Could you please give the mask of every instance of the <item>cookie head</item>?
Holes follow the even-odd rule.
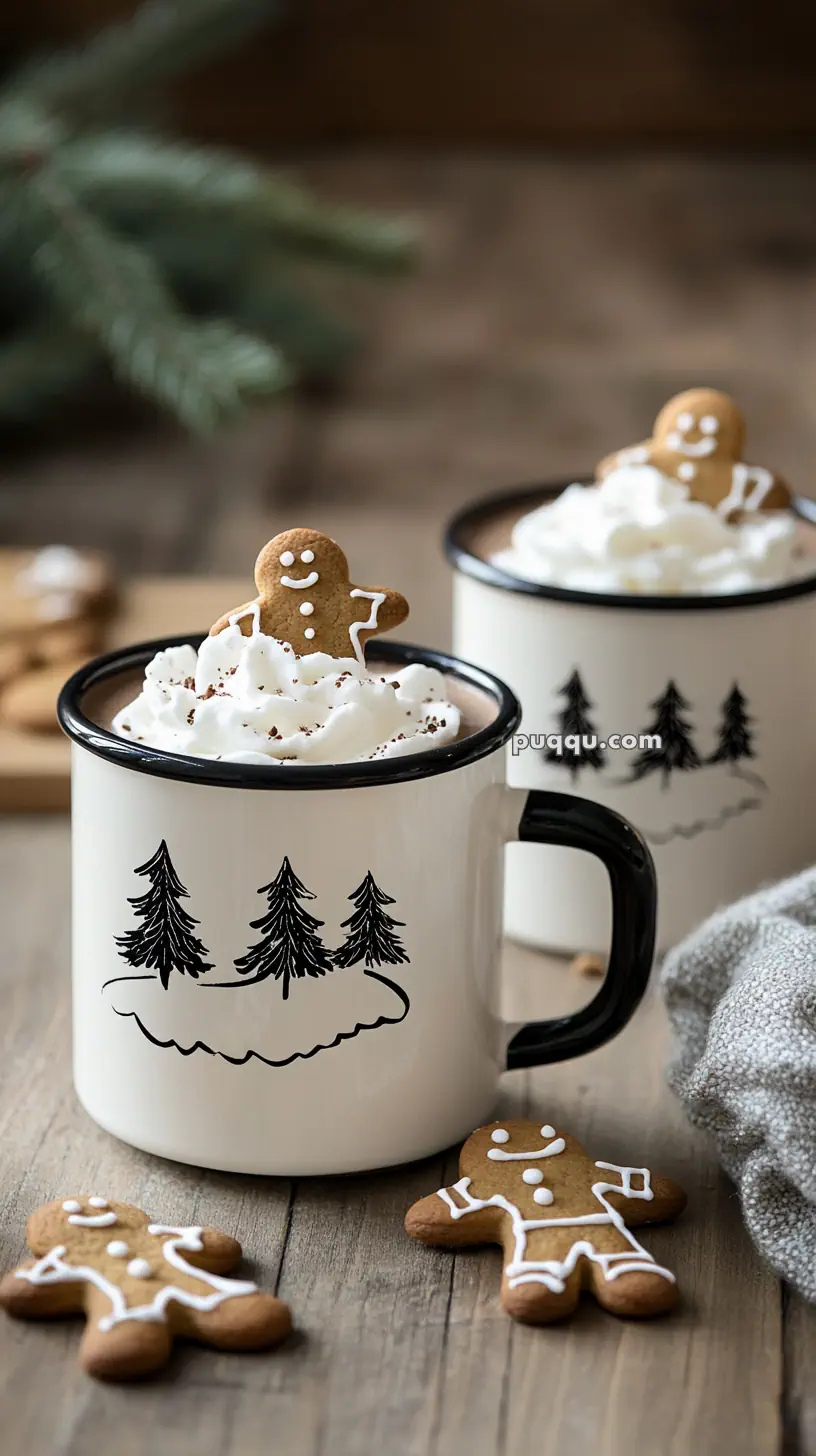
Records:
[[[325,598],[334,583],[347,581],[349,574],[348,562],[344,553],[337,543],[322,533],[306,528],[298,528],[280,533],[263,548],[256,561],[255,579],[259,594],[264,598],[281,588],[286,591],[304,591]]]
[[[321,651],[337,659],[353,656],[364,666],[363,646],[368,637],[398,625],[408,614],[408,603],[400,593],[385,587],[358,588],[350,580],[347,558],[338,544],[326,535],[309,528],[297,528],[280,533],[262,548],[254,567],[258,598],[222,616],[210,631],[212,635],[224,630],[231,622],[238,622],[245,636],[257,630],[291,645],[298,657]]]
[[[116,1201],[110,1201],[98,1195],[78,1195],[41,1206],[30,1217],[27,1224],[27,1240],[32,1253],[41,1256],[58,1243],[66,1245],[80,1241],[83,1245],[96,1244],[103,1249],[111,1238],[146,1228],[149,1220],[147,1215],[132,1205]],[[118,1230],[116,1236],[108,1230]]]
[[[653,439],[656,450],[684,458],[691,463],[739,461],[743,455],[745,428],[743,416],[729,396],[711,389],[697,388],[677,395],[663,407],[655,422]]]

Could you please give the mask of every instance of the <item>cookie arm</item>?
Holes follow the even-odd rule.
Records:
[[[229,1274],[240,1262],[242,1255],[241,1244],[229,1235],[210,1227],[203,1227],[199,1238],[203,1247],[199,1250],[184,1250],[184,1259],[192,1266],[214,1274]]]
[[[230,618],[240,617],[239,624],[243,635],[251,635],[252,627],[252,611],[259,606],[259,599],[255,598],[238,607],[230,610],[217,620],[215,624],[210,628],[209,635],[216,636],[230,625]]]
[[[614,470],[625,465],[649,463],[652,443],[650,439],[631,446],[625,447],[609,454],[601,459],[596,466],[595,474],[598,481],[602,480]]]
[[[36,1261],[25,1262],[16,1270],[9,1272],[0,1282],[0,1307],[15,1318],[51,1318],[77,1313],[84,1308],[85,1288],[81,1281],[53,1283],[34,1283],[20,1276],[25,1271],[34,1268]]]
[[[626,1196],[624,1176],[620,1190],[614,1189],[606,1193],[607,1200],[623,1217],[626,1224],[631,1227],[646,1224],[664,1222],[675,1218],[682,1213],[687,1203],[687,1196],[681,1188],[671,1180],[658,1174],[649,1175],[648,1185],[652,1194],[651,1200],[642,1196],[643,1181],[639,1174],[640,1170],[626,1170],[617,1168],[600,1171],[599,1176],[605,1181],[613,1181],[615,1173],[621,1175],[631,1171],[635,1173],[632,1196]]]
[[[368,629],[361,627],[359,633],[360,640],[365,640],[371,636],[390,630],[402,623],[409,616],[409,606],[405,597],[399,592],[383,586],[373,586],[364,588],[366,595],[358,599],[360,607],[360,616],[358,620],[362,622],[366,621],[370,611],[372,596],[382,596],[383,600],[377,607],[376,616],[376,626]]]
[[[468,1210],[458,1190],[455,1186],[422,1198],[407,1211],[404,1224],[406,1233],[427,1245],[445,1247],[460,1247],[496,1241],[496,1209]],[[455,1217],[450,1204],[458,1210],[462,1210],[463,1216]]]

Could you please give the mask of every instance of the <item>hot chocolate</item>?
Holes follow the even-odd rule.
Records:
[[[489,726],[498,713],[494,699],[459,678],[416,663],[401,667],[374,660],[361,669],[357,663],[315,654],[298,659],[281,643],[267,637],[260,661],[268,669],[245,696],[246,672],[239,659],[252,654],[252,640],[229,628],[217,638],[207,638],[197,658],[193,647],[184,644],[156,656],[145,673],[123,673],[89,690],[82,707],[93,722],[127,740],[197,757],[257,764],[338,763],[398,757],[453,743]],[[268,665],[272,659],[286,662],[287,687],[272,678]],[[217,641],[223,674],[211,674],[208,665]]]
[[[572,483],[556,498],[516,514],[503,540],[480,543],[479,554],[507,573],[531,583],[586,592],[644,595],[735,595],[773,587],[811,573],[813,564],[804,554],[788,488],[766,468],[745,464],[741,458],[745,423],[732,401],[713,390],[692,390],[668,403],[658,418],[653,439],[619,451],[599,462],[593,484]]]

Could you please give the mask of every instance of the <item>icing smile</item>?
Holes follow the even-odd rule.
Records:
[[[695,442],[689,441],[686,436],[676,432],[670,432],[667,441],[669,448],[677,452],[688,456],[703,457],[710,455],[717,449],[717,441],[710,437],[703,437]]]
[[[297,579],[287,576],[282,576],[280,580],[282,585],[288,588],[297,589],[301,589],[308,588],[316,584],[319,579],[319,573],[313,570],[309,575],[301,579]]]

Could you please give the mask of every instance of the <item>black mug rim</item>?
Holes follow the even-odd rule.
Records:
[[[499,568],[473,552],[466,543],[467,532],[490,521],[497,513],[517,506],[522,509],[554,499],[575,481],[585,484],[591,483],[591,476],[580,476],[518,486],[491,493],[467,504],[453,515],[446,524],[443,540],[444,554],[454,569],[489,586],[523,595],[578,605],[606,608],[611,607],[632,611],[720,611],[767,605],[816,593],[816,566],[813,574],[766,588],[731,594],[641,594],[586,591],[527,581]],[[816,526],[816,501],[794,495],[791,509],[799,519]]]
[[[451,744],[425,750],[403,757],[347,764],[317,764],[247,765],[181,755],[126,740],[99,726],[83,713],[82,702],[88,690],[124,672],[143,669],[157,652],[188,643],[197,649],[207,634],[201,633],[164,638],[114,650],[89,661],[70,677],[60,693],[57,710],[60,725],[70,739],[84,749],[118,766],[161,778],[216,787],[262,790],[345,789],[414,781],[458,769],[490,755],[504,746],[520,723],[521,705],[512,690],[493,674],[449,654],[410,643],[376,640],[377,660],[400,667],[418,663],[435,668],[490,696],[498,708],[492,723]]]

